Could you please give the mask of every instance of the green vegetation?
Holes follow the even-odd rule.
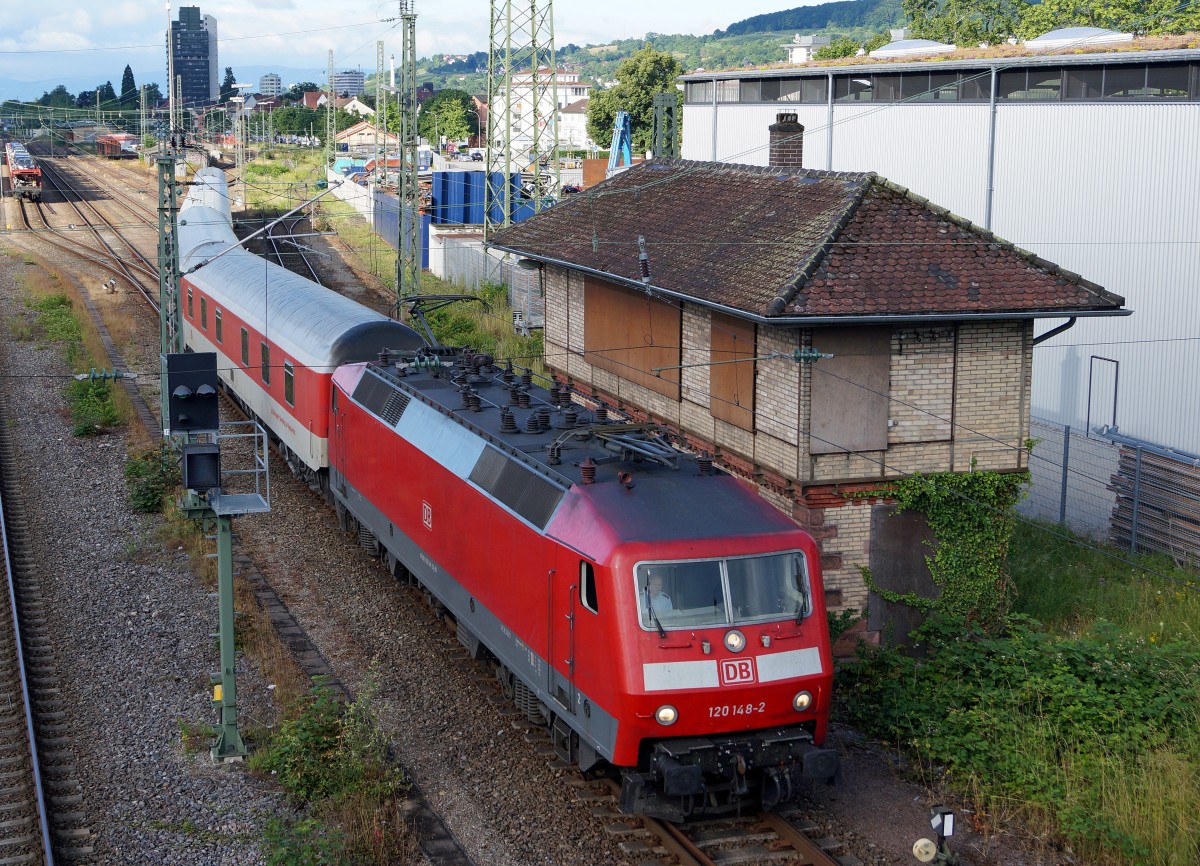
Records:
[[[936,539],[934,554],[924,557],[934,583],[942,592],[935,601],[910,594],[899,594],[876,586],[864,569],[864,577],[871,589],[889,601],[907,604],[925,611],[936,611],[988,625],[1003,620],[1009,608],[1010,586],[1005,571],[1005,559],[1016,518],[1013,509],[1029,479],[1027,473],[1005,474],[987,471],[964,473],[915,474],[888,485],[887,489],[858,495],[885,495],[895,500],[900,511],[911,510],[924,514]]]
[[[918,659],[891,649],[861,651],[859,664],[845,667],[838,675],[839,714],[844,722],[917,755],[924,767],[972,798],[984,822],[1019,816],[1036,830],[1060,837],[1085,860],[1102,863],[1182,864],[1200,861],[1200,653],[1195,637],[1200,624],[1200,580],[1161,557],[1128,559],[1113,551],[1099,551],[1055,528],[1022,525],[1013,534],[1006,565],[1015,589],[1014,612],[988,629],[955,616],[936,613],[912,638],[925,654]]]
[[[68,364],[75,370],[87,365],[90,356],[79,321],[74,314],[72,301],[63,293],[37,295],[27,304],[38,313],[35,330],[45,342],[58,344],[62,347]],[[112,388],[107,381],[72,380],[65,389],[71,419],[73,436],[99,435],[118,425],[122,417],[114,403]]]
[[[72,380],[65,390],[70,411],[73,435],[78,437],[100,435],[117,426],[121,419],[113,400],[111,384],[104,381]]]
[[[376,675],[373,670],[355,702],[345,706],[337,702],[327,687],[319,686],[293,707],[268,744],[250,756],[251,768],[273,774],[294,801],[309,808],[309,816],[297,822],[273,824],[268,835],[268,863],[386,864],[412,848],[413,842],[403,822],[397,819],[396,805],[405,790],[404,781],[388,757],[386,741],[378,729],[375,707]]]
[[[1095,26],[1122,32],[1133,32],[1154,35],[1192,32],[1200,29],[1200,10],[1193,4],[1180,4],[1166,0],[1103,0],[1099,3],[1059,0],[1031,3],[1020,0],[903,0],[902,7],[914,36],[964,46],[972,46],[981,42],[995,44],[1014,36],[1024,39],[1035,37],[1057,28],[1073,26]]]
[[[156,451],[148,451],[130,458],[124,470],[132,509],[140,513],[158,513],[162,512],[167,495],[181,484],[181,476],[177,454],[170,447],[161,447]]]
[[[675,86],[675,80],[683,71],[679,61],[670,54],[647,45],[619,65],[616,71],[618,82],[614,87],[594,92],[589,103],[587,125],[588,133],[594,141],[600,142],[611,138],[615,115],[619,109],[630,113],[632,146],[633,153],[644,153],[652,148],[654,112],[653,101],[656,94],[664,92],[674,93],[681,109],[682,95]]]
[[[470,94],[462,90],[448,88],[439,92],[423,104],[418,119],[418,134],[429,142],[438,142],[442,136],[451,141],[462,141],[479,132],[479,119]],[[399,112],[390,112],[389,117],[389,128],[398,131],[399,125]]]

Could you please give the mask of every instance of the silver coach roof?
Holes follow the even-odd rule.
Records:
[[[194,184],[180,210],[179,242],[180,268],[187,280],[210,296],[215,304],[236,315],[260,333],[265,334],[297,362],[310,367],[331,368],[349,361],[374,359],[381,348],[412,349],[426,344],[414,330],[240,247],[218,255],[238,242],[231,225],[227,187],[222,171],[206,168],[196,174]]]

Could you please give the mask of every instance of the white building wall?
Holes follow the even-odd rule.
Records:
[[[1124,433],[1195,453],[1200,451],[1200,387],[1190,380],[1200,364],[1200,174],[1200,107],[1195,104],[1001,103],[997,104],[992,231],[1004,238],[1125,297],[1133,316],[1079,320],[1074,328],[1034,348],[1032,414],[1077,428],[1115,422]],[[986,104],[834,104],[832,157],[830,161],[828,106],[785,103],[719,104],[715,138],[710,104],[684,107],[683,158],[767,165],[768,128],[780,111],[794,111],[805,128],[805,166],[818,169],[876,172],[981,225],[986,219],[990,106]],[[1064,320],[1041,321],[1035,330],[1040,334]]]

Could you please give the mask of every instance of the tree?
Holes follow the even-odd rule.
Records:
[[[78,93],[75,102],[75,107],[82,109],[95,108],[96,100],[96,88],[89,90],[83,90]]]
[[[478,119],[473,110],[474,104],[470,95],[463,90],[447,89],[439,92],[422,104],[418,118],[417,131],[419,136],[434,142],[443,136],[452,141],[462,140],[473,134],[478,134]]]
[[[233,72],[232,67],[226,67],[223,79],[220,88],[220,94],[219,99],[222,103],[227,102],[229,98],[237,94],[236,79]]]
[[[999,44],[1017,33],[1019,23],[1029,4],[1022,0],[903,0],[902,7],[914,36],[962,46],[972,46],[979,43]]]
[[[319,85],[310,81],[295,84],[281,96],[286,100],[293,102],[298,102],[302,99],[305,92],[315,92],[322,89]]]
[[[152,107],[163,100],[161,91],[157,83],[151,83],[145,86],[147,105]]]
[[[131,67],[126,64],[122,78],[120,100],[122,107],[133,107],[137,105],[138,101],[138,93]]]
[[[672,54],[656,50],[648,44],[621,63],[616,70],[617,86],[594,93],[589,102],[587,127],[589,136],[598,143],[611,140],[616,111],[623,110],[629,113],[631,121],[632,144],[634,152],[645,152],[652,146],[654,110],[653,101],[655,94],[666,91],[676,94],[681,103],[682,95],[677,89],[675,79],[683,72],[680,63]]]
[[[813,54],[814,59],[819,60],[834,59],[855,56],[861,44],[847,37],[839,37],[834,39],[828,44],[817,49]]]
[[[51,91],[45,93],[38,101],[40,105],[57,108],[71,108],[76,106],[76,97],[69,92],[64,85],[60,84]]]
[[[1093,3],[1079,0],[1044,0],[1044,2],[1029,5],[1023,9],[1020,16],[1019,35],[1025,38],[1033,38],[1054,29],[1070,26],[1095,26],[1122,32],[1143,32],[1155,34],[1193,32],[1200,28],[1200,7],[1163,0],[1097,0]]]
[[[113,82],[105,82],[96,89],[100,92],[100,103],[102,107],[112,108],[115,101],[116,103],[116,92],[113,88]]]

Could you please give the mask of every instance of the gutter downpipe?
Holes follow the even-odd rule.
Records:
[[[644,283],[639,280],[625,277],[545,256],[534,256],[526,252],[496,244],[488,244],[489,248],[547,264],[589,275],[649,294],[669,297],[759,324],[783,327],[795,327],[897,323],[909,324],[934,322],[991,321],[1022,319],[1061,318],[1064,313],[1049,311],[1042,313],[986,313],[980,314],[960,313],[896,315],[845,316],[770,317],[700,299],[678,292]],[[1068,323],[1043,336],[1060,332],[1068,327],[1079,317],[1124,316],[1132,315],[1135,310],[1122,308],[1114,311],[1076,311]]]
[[[992,220],[992,209],[994,190],[996,129],[997,121],[997,107],[998,79],[997,68],[994,64],[991,68],[990,86],[988,158],[987,185],[985,203],[985,211],[983,227],[991,232]]]
[[[827,160],[826,171],[832,171],[833,147],[834,113],[834,84],[832,71],[827,73]]]
[[[1071,328],[1076,324],[1077,318],[1072,316],[1068,321],[1038,336],[1033,339],[1033,345],[1035,346]]]

